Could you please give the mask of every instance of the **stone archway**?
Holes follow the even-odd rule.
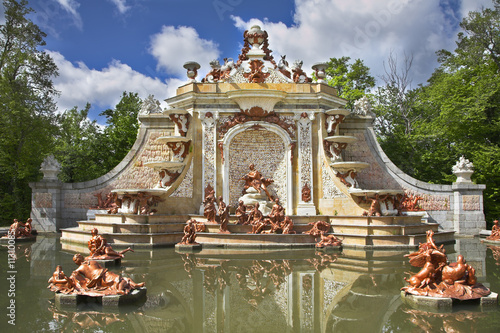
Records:
[[[233,128],[227,132],[223,140],[224,150],[223,179],[223,195],[224,201],[233,206],[237,205],[238,198],[242,195],[243,182],[239,180],[249,171],[248,167],[252,162],[265,178],[271,178],[275,181],[269,188],[272,195],[277,195],[288,214],[293,214],[293,209],[291,163],[290,139],[287,133],[277,125],[260,122],[249,122]]]

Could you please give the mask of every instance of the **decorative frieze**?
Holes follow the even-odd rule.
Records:
[[[203,170],[202,174],[203,176],[203,188],[205,188],[209,185],[215,187],[216,183],[215,182],[216,148],[216,120],[214,115],[210,112],[205,113],[201,112],[199,114],[202,123],[203,135],[203,140],[202,144],[203,150],[203,160],[202,164]]]

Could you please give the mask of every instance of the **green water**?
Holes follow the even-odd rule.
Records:
[[[406,252],[393,252],[383,251],[371,252],[348,250],[341,252],[318,253],[313,250],[293,250],[262,252],[256,251],[240,251],[206,250],[194,255],[177,254],[173,248],[127,253],[121,267],[111,269],[138,282],[146,282],[148,298],[145,303],[113,310],[103,310],[98,304],[81,306],[77,310],[57,308],[53,303],[54,294],[47,289],[47,281],[59,263],[68,276],[76,267],[72,260],[73,253],[61,250],[59,239],[54,236],[38,236],[36,244],[18,244],[16,251],[15,274],[9,274],[7,247],[0,248],[1,289],[0,332],[247,332],[500,332],[500,312],[498,308],[482,309],[477,305],[460,305],[450,313],[428,312],[411,308],[403,304],[400,298],[400,289],[404,284],[405,272],[412,270],[403,256]],[[468,262],[475,267],[479,281],[496,292],[500,292],[500,267],[491,250],[476,239],[459,239],[456,244],[447,247],[448,258],[453,261],[459,253],[464,255]],[[9,301],[15,299],[15,326],[9,324]],[[6,278],[15,275],[15,296],[9,295],[11,285]]]

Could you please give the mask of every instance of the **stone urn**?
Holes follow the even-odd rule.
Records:
[[[471,183],[471,177],[474,172],[473,164],[463,156],[461,156],[458,162],[452,167],[452,171],[457,177],[456,183]]]

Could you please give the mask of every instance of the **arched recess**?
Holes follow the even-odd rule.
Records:
[[[224,202],[230,204],[234,204],[234,193],[231,199],[231,194],[238,190],[240,194],[243,187],[243,182],[235,182],[234,171],[241,174],[240,178],[244,176],[248,171],[248,165],[253,162],[256,166],[256,169],[265,162],[268,166],[273,164],[284,174],[284,179],[274,179],[275,183],[274,188],[284,185],[284,192],[280,191],[287,197],[280,196],[280,201],[286,210],[287,214],[293,214],[292,168],[291,157],[291,146],[292,140],[284,129],[277,125],[259,121],[253,121],[235,126],[228,131],[222,140],[224,152],[224,159],[222,171],[223,177],[222,189]],[[240,157],[251,156],[252,152],[245,151],[244,147],[237,147],[233,146],[234,139],[246,132],[248,133],[252,131],[262,131],[262,136],[265,136],[271,142],[264,142],[262,147],[258,150],[264,153],[252,160],[247,160],[243,170],[233,170],[237,165],[236,161],[244,161]],[[259,170],[263,176],[272,178],[273,174],[269,174],[269,170]],[[281,147],[272,146],[273,142],[281,144]],[[285,168],[281,171],[281,164]],[[273,138],[280,139],[273,141]]]

